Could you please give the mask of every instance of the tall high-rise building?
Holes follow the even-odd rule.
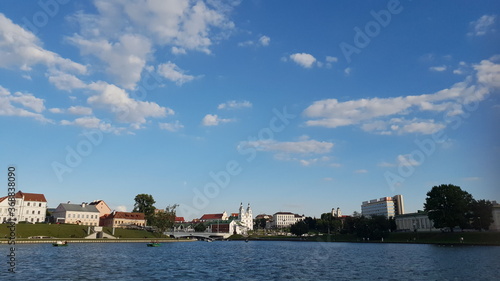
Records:
[[[394,217],[398,215],[404,214],[404,203],[402,195],[396,195],[392,197],[383,197],[377,200],[377,199],[362,202],[361,209],[363,216],[372,216],[379,215],[388,217]]]

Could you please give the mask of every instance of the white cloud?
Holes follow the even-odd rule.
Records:
[[[474,68],[477,72],[477,78],[480,83],[488,87],[495,88],[500,88],[500,64],[497,64],[489,60],[481,60],[480,64],[474,65]]]
[[[64,113],[64,110],[59,108],[51,108],[47,110],[50,110],[48,111],[55,114],[59,114]]]
[[[397,162],[398,166],[418,166],[422,163],[417,162],[410,154],[405,154],[407,155],[398,155],[397,158]]]
[[[263,46],[265,47],[269,45],[271,40],[270,37],[263,35],[265,36],[261,36],[256,42],[252,40],[249,40],[238,43],[238,46],[241,47],[259,46]]]
[[[13,94],[7,89],[0,86],[0,116],[9,116],[30,117],[44,123],[52,123],[52,121],[46,118],[41,114],[45,109],[44,100],[36,97],[29,93],[25,93],[17,92]]]
[[[127,207],[124,205],[118,205],[120,206],[116,206],[115,211],[120,212],[127,212]]]
[[[396,165],[392,163],[386,162],[381,162],[376,165],[379,167],[395,167]]]
[[[431,134],[445,128],[447,124],[445,120],[438,122],[433,119],[422,119],[416,115],[424,112],[441,113],[442,118],[463,113],[462,106],[475,102],[479,102],[485,99],[492,89],[500,87],[500,65],[488,60],[483,60],[480,64],[474,65],[476,76],[467,76],[464,82],[456,83],[452,87],[430,94],[384,98],[375,98],[352,100],[340,102],[336,99],[327,99],[314,102],[302,112],[304,116],[310,119],[304,123],[308,126],[320,126],[330,128],[353,125],[359,125],[363,130],[383,134],[403,134],[408,133]]]
[[[255,45],[255,42],[251,40],[246,40],[248,41],[239,42],[238,45],[240,47],[247,47]]]
[[[64,58],[53,52],[46,50],[41,47],[41,43],[37,37],[32,33],[15,24],[9,19],[4,16],[4,14],[0,13],[0,66],[5,68],[16,67],[23,71],[30,71],[34,65],[40,64],[45,66],[50,69],[81,74],[85,74],[87,70],[86,66],[80,64]]]
[[[78,115],[91,115],[92,113],[92,109],[88,107],[78,106],[70,106],[72,107],[68,108],[67,112],[71,114]]]
[[[252,107],[252,103],[246,100],[242,101],[231,100],[224,103],[219,104],[217,108],[220,109],[235,109],[246,108],[250,108]]]
[[[86,116],[84,117],[76,118],[75,120],[71,121],[66,120],[62,120],[61,119],[60,124],[64,126],[70,126],[68,125],[76,126],[88,129],[97,129],[103,132],[107,132],[117,134],[121,133],[125,129],[123,128],[117,128],[113,127],[110,123],[105,122],[94,116]]]
[[[164,64],[160,64],[157,71],[160,75],[166,78],[171,81],[175,82],[177,85],[181,85],[194,79],[195,77],[190,75],[184,74],[182,70],[175,64],[169,61],[170,62],[168,62]]]
[[[146,64],[147,57],[152,50],[152,45],[149,39],[141,35],[135,34],[125,34],[113,41],[101,38],[93,39],[87,39],[79,35],[75,35],[68,38],[69,42],[80,48],[82,55],[91,55],[95,56],[107,64],[106,71],[113,79],[117,84],[127,89],[134,89],[136,84],[141,78],[141,73]]]
[[[369,173],[368,172],[366,169],[358,169],[360,170],[355,170],[354,173],[359,174]]]
[[[261,36],[259,39],[259,41],[260,45],[264,46],[268,46],[269,45],[271,40],[270,37],[263,35],[265,36]]]
[[[316,62],[316,58],[313,58],[315,57],[311,55],[306,53],[296,53],[291,55],[290,54],[290,59],[291,59],[296,63],[301,66],[305,68],[311,68],[314,64]]]
[[[183,128],[184,128],[184,124],[183,126],[177,119],[175,122],[171,123],[159,123],[159,128],[165,130],[172,132],[176,132]]]
[[[328,157],[324,156],[319,158],[299,159],[295,158],[293,158],[289,160],[294,160],[299,162],[302,166],[309,166],[317,164],[323,162],[327,162],[331,159]]]
[[[326,60],[325,65],[327,68],[331,68],[333,64],[334,63],[338,62],[338,58],[336,57],[330,56],[326,56],[325,60],[325,62]],[[318,65],[320,64],[318,61]]]
[[[331,63],[333,62],[337,62],[338,60],[338,58],[337,57],[327,56],[326,57],[326,61]]]
[[[89,85],[90,89],[98,94],[92,96],[87,99],[88,103],[94,106],[103,108],[108,110],[115,115],[116,120],[120,122],[129,123],[136,126],[145,123],[147,118],[159,118],[174,114],[174,110],[158,105],[157,103],[144,101],[138,101],[130,98],[126,91],[114,85],[103,82],[97,82]]]
[[[322,154],[329,153],[335,144],[330,142],[311,140],[304,140],[293,142],[280,142],[273,140],[258,140],[256,141],[245,141],[240,143],[240,147],[253,147],[259,151],[266,151],[287,153],[296,154]]]
[[[430,67],[429,70],[437,72],[441,72],[446,70],[447,68],[447,66],[443,65],[442,66],[438,66]]]
[[[289,161],[296,162],[303,166],[322,165],[328,165],[334,167],[339,167],[340,164],[330,163],[331,158],[323,154],[330,153],[334,145],[333,143],[329,142],[313,140],[306,136],[301,136],[298,141],[280,142],[273,140],[266,140],[244,141],[240,142],[238,146],[238,150],[250,147],[259,151],[271,152],[274,153],[274,159],[281,161]]]
[[[221,118],[217,115],[215,114],[206,114],[202,120],[202,125],[205,126],[216,126],[223,123],[228,123],[234,121],[233,119],[227,119]]]
[[[85,88],[86,84],[81,80],[74,75],[58,71],[52,71],[48,74],[49,78],[48,79],[50,83],[54,84],[58,89],[63,90],[70,91],[74,89],[78,89]]]
[[[351,75],[350,74],[352,70],[350,67],[348,67],[344,69],[344,73],[347,75]]]
[[[468,181],[478,181],[482,178],[478,177],[466,177],[464,178],[463,179],[463,180]]]
[[[187,54],[186,50],[182,48],[180,48],[173,46],[171,49],[172,54],[176,55],[183,54]]]
[[[389,135],[396,134],[398,135],[410,133],[427,134],[432,134],[436,132],[445,128],[445,125],[436,123],[434,120],[421,120],[416,118],[409,120],[402,118],[393,118],[386,121],[379,120],[362,124],[361,127],[364,131],[378,133],[376,134]]]
[[[494,32],[493,26],[497,17],[494,15],[482,15],[478,20],[470,22],[470,24],[472,31],[467,34],[470,36],[482,36],[490,32]]]
[[[79,48],[82,54],[95,56],[107,65],[105,72],[113,78],[114,83],[127,89],[134,89],[148,61],[152,59],[154,50],[153,46],[170,47],[173,54],[186,54],[188,50],[196,50],[209,54],[212,43],[227,37],[228,32],[234,29],[234,23],[229,20],[227,15],[231,12],[232,6],[224,3],[197,1],[173,0],[169,1],[167,6],[163,1],[103,0],[94,1],[96,13],[79,12],[70,19],[80,24],[80,32],[66,39]]]

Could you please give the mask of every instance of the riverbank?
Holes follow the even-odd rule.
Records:
[[[43,223],[37,224],[25,224],[21,223],[16,225],[16,229],[15,231],[17,239],[26,239],[29,237],[45,237],[67,239],[75,239],[84,238],[89,235],[89,226],[66,224],[47,224]],[[144,230],[132,229],[125,229],[117,228],[113,229],[109,227],[103,227],[104,234],[105,233],[121,239],[138,239],[142,238],[147,239],[155,239],[166,238],[165,235]],[[10,237],[10,230],[7,224],[0,224],[0,239]]]
[[[496,246],[500,246],[500,232],[456,232],[452,233],[432,232],[398,232],[394,233],[388,233],[383,240],[371,240],[360,238],[354,235],[346,234],[309,236],[305,237],[283,236],[264,236],[252,235],[248,237],[244,237],[240,235],[234,235],[228,238],[234,240],[246,240],[273,241],[298,241],[321,242],[341,242],[364,243],[401,243],[424,244],[453,245],[473,245]]]
[[[198,240],[192,239],[177,239],[165,238],[163,239],[153,239],[155,240],[149,239],[24,239],[15,241],[16,244],[50,244],[55,243],[58,241],[66,241],[70,244],[77,243],[148,243],[154,241],[161,243],[182,242],[193,242]],[[9,240],[1,239],[0,244],[8,244]]]

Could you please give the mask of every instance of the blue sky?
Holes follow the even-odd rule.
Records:
[[[255,214],[289,211],[314,217],[339,206],[346,215],[359,210],[362,201],[399,194],[404,196],[407,213],[422,209],[427,192],[435,185],[452,183],[460,186],[478,199],[500,200],[499,188],[500,54],[499,2],[495,1],[314,1],[103,1],[79,1],[57,0],[21,2],[9,0],[0,2],[0,161],[6,172],[9,164],[17,167],[19,189],[26,192],[45,193],[51,207],[69,201],[76,203],[104,199],[112,209],[132,211],[135,195],[142,193],[152,194],[160,208],[176,203],[181,205],[177,213],[190,219],[213,212],[236,212],[240,202],[251,203]]]

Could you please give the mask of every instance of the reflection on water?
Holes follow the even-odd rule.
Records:
[[[67,247],[54,247],[49,244],[17,245],[17,272],[14,280],[377,280],[497,280],[499,273],[500,247],[465,246],[461,247],[442,247],[431,245],[351,243],[343,243],[260,241],[224,241],[215,243],[198,242],[176,243],[163,243],[161,247],[146,247],[146,243],[109,243],[71,244]],[[1,262],[0,281],[13,276],[7,273],[8,268],[5,262]],[[7,245],[0,245],[0,251],[6,262]]]

